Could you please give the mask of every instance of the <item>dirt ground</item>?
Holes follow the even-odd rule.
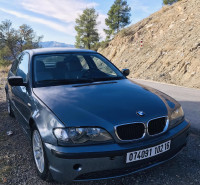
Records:
[[[4,86],[1,79],[0,90],[0,184],[21,185],[39,185],[54,184],[52,183],[47,183],[39,179],[36,173],[31,151],[30,143],[28,139],[23,132],[19,124],[15,119],[8,116],[7,111],[6,103],[5,99]],[[191,133],[189,139],[187,147],[176,157],[172,160],[164,164],[148,170],[126,177],[117,179],[109,180],[103,180],[90,182],[78,183],[73,183],[79,185],[87,185],[85,184],[94,185],[104,185],[102,184],[111,185],[130,185],[134,184],[147,185],[158,185],[162,184],[171,185],[177,184],[180,185],[199,184],[200,178],[200,162],[199,158],[200,154],[200,133],[195,134]],[[7,136],[6,132],[10,130],[14,132],[12,136]]]

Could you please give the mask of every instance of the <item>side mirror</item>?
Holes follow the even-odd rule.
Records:
[[[124,76],[128,76],[130,74],[130,70],[128,69],[124,69],[123,68],[122,73]]]
[[[23,78],[19,76],[10,76],[8,79],[9,84],[12,86],[26,86],[26,83],[23,82]]]

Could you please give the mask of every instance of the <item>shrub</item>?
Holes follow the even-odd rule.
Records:
[[[163,0],[163,4],[167,5],[171,5],[176,2],[181,1],[179,0]]]

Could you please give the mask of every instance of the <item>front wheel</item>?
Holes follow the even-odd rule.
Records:
[[[34,160],[36,167],[38,173],[41,179],[48,181],[52,181],[51,175],[48,168],[48,163],[47,159],[43,145],[43,143],[40,135],[37,129],[34,129],[34,130],[32,134],[32,147]]]

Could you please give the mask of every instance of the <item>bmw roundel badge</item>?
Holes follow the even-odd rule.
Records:
[[[139,111],[135,113],[137,114],[137,115],[141,117],[142,117],[146,114],[142,111]]]

